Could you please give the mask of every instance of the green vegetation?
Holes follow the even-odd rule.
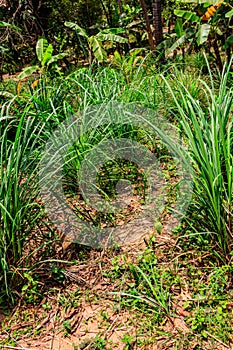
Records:
[[[1,325],[0,344],[18,348],[22,339],[39,337],[51,333],[53,337],[49,346],[53,349],[56,331],[69,340],[74,349],[134,349],[150,349],[154,344],[162,349],[210,349],[231,348],[233,343],[232,265],[233,239],[233,160],[232,17],[232,2],[204,1],[100,1],[26,1],[0,2],[0,248],[0,316],[7,316]],[[73,338],[78,328],[83,334],[82,339]]]
[[[233,190],[232,186],[233,182],[232,171],[233,166],[232,111],[232,103],[233,99],[232,90],[228,88],[229,80],[228,82],[229,71],[224,72],[223,71],[217,93],[214,84],[213,78],[209,69],[209,77],[212,84],[208,86],[207,82],[201,81],[202,87],[200,86],[206,96],[206,104],[204,108],[201,105],[199,100],[194,99],[183,84],[178,85],[179,98],[173,93],[172,88],[168,85],[169,90],[173,96],[177,109],[174,115],[178,117],[182,133],[187,140],[191,161],[195,170],[194,179],[194,190],[193,188],[194,200],[192,210],[196,212],[197,218],[204,232],[206,232],[209,241],[214,241],[219,248],[219,255],[226,261],[231,261],[232,247],[232,240]]]

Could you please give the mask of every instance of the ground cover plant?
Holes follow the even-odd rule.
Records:
[[[14,312],[2,324],[0,340],[2,347],[35,346],[26,342],[30,338],[41,339],[52,329],[53,336],[43,348],[58,349],[55,335],[61,333],[63,338],[70,340],[66,348],[121,349],[139,348],[152,350],[153,346],[163,349],[218,349],[232,347],[232,223],[232,171],[233,165],[232,82],[231,65],[227,65],[222,73],[218,73],[204,58],[206,75],[193,66],[185,70],[182,65],[166,64],[161,70],[155,70],[155,63],[150,55],[136,60],[130,56],[112,63],[108,66],[93,64],[89,67],[79,68],[65,74],[52,75],[48,72],[22,80],[19,88],[18,82],[1,82],[1,100],[0,216],[0,278],[1,306],[4,313],[10,313],[9,303],[15,306]],[[105,124],[89,131],[69,147],[62,169],[64,190],[69,204],[75,208],[77,215],[99,227],[123,225],[127,216],[131,219],[141,211],[148,189],[147,178],[134,162],[120,159],[109,160],[99,170],[95,185],[104,199],[111,203],[117,198],[116,184],[121,178],[134,183],[135,202],[118,217],[97,212],[84,199],[77,180],[81,162],[94,147],[110,139],[127,138],[140,142],[159,159],[165,181],[166,200],[163,210],[154,222],[154,227],[147,232],[136,243],[125,246],[114,244],[110,247],[92,248],[70,242],[57,231],[46,212],[38,184],[40,165],[46,143],[54,131],[75,115],[82,122],[83,112],[111,103],[137,103],[143,108],[148,108],[165,117],[179,133],[183,152],[178,153],[193,169],[193,186],[190,206],[179,226],[171,232],[171,218],[179,187],[177,164],[166,146],[170,144],[169,138],[162,143],[149,130],[127,124],[114,126]],[[81,315],[91,304],[99,307],[94,316],[86,315],[81,323]],[[15,326],[18,318],[25,327]],[[91,335],[91,329],[97,325],[97,332]],[[82,330],[82,335],[74,336],[77,329]],[[89,325],[88,320],[93,318],[93,324]],[[120,334],[116,340],[112,334]]]

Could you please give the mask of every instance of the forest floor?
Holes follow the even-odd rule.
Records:
[[[22,297],[15,309],[4,319],[1,313],[0,349],[49,350],[100,349],[146,349],[150,350],[181,349],[191,350],[198,349],[233,349],[232,341],[224,342],[206,329],[204,338],[191,326],[190,321],[196,311],[185,306],[193,300],[188,273],[189,266],[185,264],[185,258],[177,241],[170,234],[162,233],[158,235],[152,231],[139,240],[129,246],[123,246],[115,250],[89,251],[83,264],[67,266],[62,270],[67,279],[61,284],[47,289],[40,301],[31,306]],[[168,315],[154,306],[149,304],[144,308],[132,306],[132,300],[128,300],[126,294],[119,294],[127,289],[128,294],[134,280],[130,277],[128,266],[135,264],[148,256],[152,251],[151,241],[153,243],[153,252],[157,258],[157,264],[165,271],[179,267],[178,274],[182,273],[182,284],[176,283],[174,278],[169,287],[170,311]],[[189,264],[199,272],[205,258],[192,251],[189,255]],[[72,244],[68,249],[71,255],[77,248]],[[233,303],[228,302],[228,308],[232,316]],[[199,278],[198,285],[206,277],[204,272]],[[146,298],[154,297],[152,291],[149,290]],[[43,281],[44,285],[50,282]]]

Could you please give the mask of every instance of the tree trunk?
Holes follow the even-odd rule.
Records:
[[[154,35],[156,47],[163,41],[163,30],[162,17],[162,13],[161,0],[155,0],[152,4],[152,12],[154,31]],[[164,50],[160,51],[156,49],[156,56],[160,57],[158,59],[159,63],[163,64],[165,60],[165,57]]]
[[[146,5],[144,0],[140,0],[142,9],[145,22],[148,35],[148,39],[149,45],[151,50],[154,51],[155,49],[153,38],[153,36],[150,25],[149,18],[147,12],[147,10]]]
[[[161,0],[155,0],[152,5],[152,9],[153,9],[152,13],[153,17],[154,35],[156,44],[156,46],[160,44],[162,42],[163,38],[163,32],[162,17],[162,13]]]
[[[122,1],[120,0],[118,0],[118,5],[120,16],[121,16],[123,12]]]

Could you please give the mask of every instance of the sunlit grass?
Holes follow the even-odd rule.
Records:
[[[207,103],[204,107],[198,99],[193,97],[184,84],[180,82],[177,87],[179,94],[175,94],[172,87],[169,82],[166,82],[174,101],[176,105],[176,113],[174,116],[180,124],[181,132],[186,141],[191,162],[195,171],[194,180],[193,204],[192,208],[196,211],[196,218],[197,222],[192,222],[192,226],[200,228],[208,239],[210,244],[214,244],[216,249],[215,253],[223,260],[231,261],[231,256],[233,240],[233,157],[232,153],[233,149],[233,122],[232,118],[233,92],[229,84],[230,73],[229,68],[222,73],[218,90],[215,87],[215,83],[209,66],[209,71],[210,85],[200,79],[202,86],[202,95],[204,92]]]

